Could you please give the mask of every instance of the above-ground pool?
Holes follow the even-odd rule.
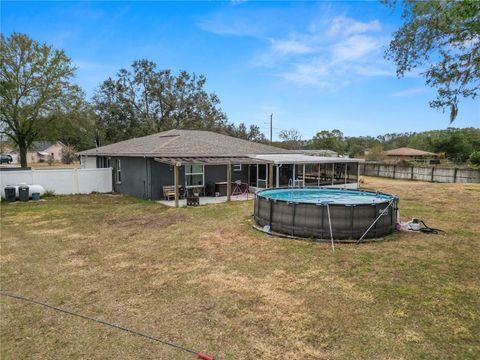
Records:
[[[258,192],[255,200],[254,213],[257,224],[262,227],[269,225],[270,231],[292,236],[322,240],[330,240],[330,224],[332,231],[333,239],[341,241],[356,241],[364,235],[365,239],[380,238],[393,232],[397,221],[397,211],[398,197],[383,193],[354,190],[333,189],[325,188],[283,188],[281,189],[268,189]],[[328,216],[330,212],[330,222]]]

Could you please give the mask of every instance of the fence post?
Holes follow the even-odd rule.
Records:
[[[397,178],[396,177],[396,165],[393,165],[393,179]]]
[[[412,181],[414,177],[414,167],[412,164],[411,169],[411,176],[410,177]]]
[[[74,175],[74,193],[77,194],[79,193],[79,184],[78,171],[76,167],[74,170],[73,177]]]
[[[434,173],[435,167],[432,167],[431,176],[431,182],[434,182]]]
[[[453,183],[456,183],[457,181],[456,182],[457,178],[457,170],[458,170],[455,166],[454,170]]]
[[[377,168],[377,177],[381,176],[380,175],[380,164],[376,164]]]

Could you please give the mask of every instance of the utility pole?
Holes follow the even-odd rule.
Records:
[[[273,139],[272,135],[272,131],[273,127],[272,128],[273,120],[273,113],[271,113],[270,116],[270,143],[272,143]]]

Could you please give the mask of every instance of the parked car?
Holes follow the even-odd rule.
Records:
[[[13,159],[11,155],[7,155],[1,154],[0,157],[0,164],[6,163],[9,164],[14,161],[13,160]]]

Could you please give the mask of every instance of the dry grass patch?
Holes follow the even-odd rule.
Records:
[[[444,358],[475,359],[480,352],[480,264],[479,185],[435,184],[367,178],[366,187],[399,194],[402,218],[420,217],[429,225],[447,230],[448,235],[396,234],[388,241],[358,246],[338,245],[333,255],[328,245],[268,237],[251,229],[252,201],[192,208],[171,209],[158,204],[122,196],[100,195],[54,197],[45,202],[18,206],[1,204],[1,290],[21,294],[136,329],[217,355],[221,359],[341,359],[345,358],[390,359]],[[155,358],[188,359],[188,355],[138,338],[40,308],[1,297],[1,358]]]

